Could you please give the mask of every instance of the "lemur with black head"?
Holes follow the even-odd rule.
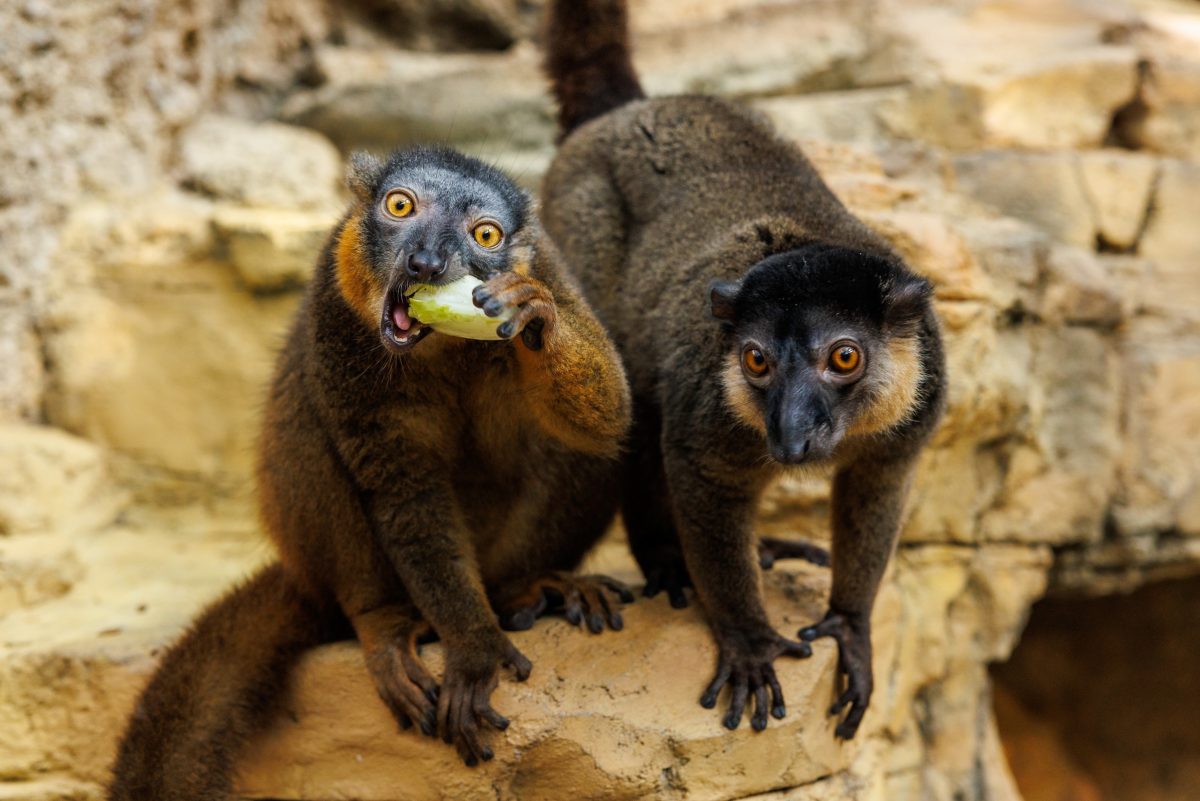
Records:
[[[229,800],[235,760],[243,743],[268,719],[294,660],[305,647],[356,634],[380,695],[400,723],[453,742],[468,765],[493,758],[482,730],[508,726],[489,701],[505,664],[523,679],[532,667],[500,628],[529,628],[536,616],[556,607],[595,632],[623,625],[613,595],[633,598],[609,578],[568,575],[609,524],[618,506],[618,453],[631,416],[627,383],[615,350],[540,229],[525,195],[501,172],[449,149],[419,148],[398,152],[385,162],[358,155],[349,173],[355,200],[330,239],[280,354],[263,426],[257,476],[262,520],[281,558],[212,607],[168,653],[139,702],[120,747],[110,798]],[[473,341],[442,335],[410,314],[407,297],[414,283],[448,283],[469,273],[484,281],[473,299],[487,314],[515,313],[498,331],[512,342]],[[440,686],[418,657],[417,640],[431,629],[446,647],[446,669]]]
[[[779,655],[808,656],[810,645],[783,638],[770,626],[762,602],[752,526],[759,496],[772,479],[791,468],[832,469],[832,593],[824,620],[798,632],[803,641],[832,636],[839,646],[840,691],[831,710],[842,738],[854,736],[872,695],[870,612],[896,539],[913,468],[941,413],[945,383],[942,348],[929,285],[837,200],[798,148],[780,138],[760,114],[706,95],[645,99],[630,59],[625,3],[620,0],[550,0],[546,65],[560,109],[561,145],[543,183],[543,221],[623,355],[634,397],[634,429],[624,475],[623,517],[650,594],[666,588],[676,606],[685,604],[682,587],[694,583],[720,649],[716,674],[700,701],[711,708],[723,686],[732,689],[725,725],[735,728],[753,697],[752,726],[760,730],[786,710],[772,663]],[[760,546],[764,564],[783,555],[823,562],[828,555],[812,545],[771,541]]]

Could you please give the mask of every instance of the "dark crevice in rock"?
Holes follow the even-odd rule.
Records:
[[[1129,593],[1090,598],[1046,598],[1035,605],[1021,640],[1009,661],[994,668],[997,722],[1013,772],[1025,801],[1093,801],[1115,799],[1131,801],[1200,797],[1200,727],[1195,726],[1195,711],[1200,708],[1200,674],[1194,662],[1200,650],[1200,576],[1188,579],[1158,582]]]
[[[1143,59],[1137,63],[1137,81],[1134,96],[1114,111],[1109,128],[1103,141],[1104,146],[1133,150],[1140,150],[1144,145],[1143,126],[1151,108],[1144,97],[1147,83],[1153,79],[1153,67],[1150,61]]]

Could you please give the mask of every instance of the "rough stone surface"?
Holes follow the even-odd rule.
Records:
[[[538,665],[528,684],[502,683],[496,703],[515,720],[488,768],[467,772],[443,745],[397,732],[369,688],[353,644],[330,645],[304,659],[282,716],[244,762],[240,782],[249,798],[599,798],[997,801],[1085,795],[1098,784],[1082,751],[1053,738],[1056,722],[1011,693],[994,705],[987,666],[1010,657],[1035,599],[1068,592],[1104,596],[1200,571],[1200,307],[1195,77],[1200,66],[1200,9],[1170,0],[990,0],[975,3],[734,0],[645,0],[633,8],[638,65],[650,91],[711,91],[747,99],[803,147],[837,193],[934,283],[951,375],[947,416],[919,470],[900,544],[875,611],[877,691],[859,740],[839,746],[822,711],[833,695],[833,648],[823,642],[811,660],[781,664],[790,715],[761,734],[723,732],[716,715],[695,704],[714,655],[697,609],[676,613],[660,599],[631,606],[624,633],[593,638],[549,620],[518,639]],[[553,115],[538,68],[537,3],[479,0],[403,3],[161,2],[152,9],[116,0],[61,5],[32,0],[0,6],[0,239],[0,749],[0,799],[97,799],[125,716],[163,648],[207,600],[271,555],[257,534],[247,487],[261,397],[302,283],[342,205],[340,150],[431,140],[453,143],[500,164],[534,190],[553,149]],[[760,531],[828,542],[828,477],[786,477],[763,500]],[[786,634],[821,614],[828,573],[786,565],[765,578],[771,616]],[[1059,755],[1082,772],[1010,775],[1005,753]],[[618,533],[601,547],[591,564],[637,580]],[[1129,782],[1116,759],[1104,782]]]

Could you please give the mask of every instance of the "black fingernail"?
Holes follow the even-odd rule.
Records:
[[[493,751],[490,748],[486,747],[482,751],[481,756],[484,761],[491,761],[494,757]]]
[[[510,726],[510,722],[507,718],[501,717],[496,720],[496,728],[500,731],[505,731]]]
[[[738,718],[734,718],[732,714],[725,716],[723,724],[728,730],[736,730],[740,722],[740,715]]]
[[[623,630],[623,618],[618,614],[614,613],[610,618],[609,624],[611,629],[614,631],[619,631]]]
[[[498,326],[496,334],[502,338],[507,339],[511,337],[513,333],[514,324],[510,320]]]
[[[786,709],[784,705],[777,705],[772,708],[771,713],[776,719],[783,719],[786,714]]]
[[[817,638],[817,629],[814,627],[807,627],[802,629],[798,632],[798,636],[803,640],[811,642]]]
[[[493,298],[485,303],[482,307],[486,316],[493,317],[498,316],[503,310],[503,306],[498,299]]]
[[[567,620],[574,625],[579,625],[583,619],[583,615],[581,610],[577,608],[568,608],[565,615]]]
[[[433,728],[427,721],[423,720],[420,724],[420,729],[423,734],[430,737],[433,737],[435,733]]]
[[[472,293],[472,301],[477,307],[481,307],[489,299],[489,294],[484,286],[480,285],[475,288]]]
[[[670,597],[670,605],[676,609],[683,609],[688,607],[688,602],[686,597],[681,590],[676,594],[672,594]]]
[[[591,632],[595,634],[599,634],[603,631],[604,625],[603,617],[598,614],[591,614],[588,619],[588,627]]]
[[[762,732],[767,726],[767,721],[765,717],[760,717],[756,715],[752,718],[751,725],[753,730]]]
[[[478,764],[478,760],[474,755],[470,755],[464,760],[466,765],[469,767],[474,767]]]
[[[706,694],[700,698],[700,705],[705,708],[708,709],[715,707],[716,701],[716,694]]]
[[[438,687],[434,687],[424,691],[425,696],[431,703],[436,705],[438,698]],[[429,713],[431,718],[433,713]]]

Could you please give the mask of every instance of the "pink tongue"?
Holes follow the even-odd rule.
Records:
[[[406,304],[398,303],[393,307],[392,318],[395,328],[399,331],[404,332],[408,331],[412,324],[412,321],[407,312]]]

